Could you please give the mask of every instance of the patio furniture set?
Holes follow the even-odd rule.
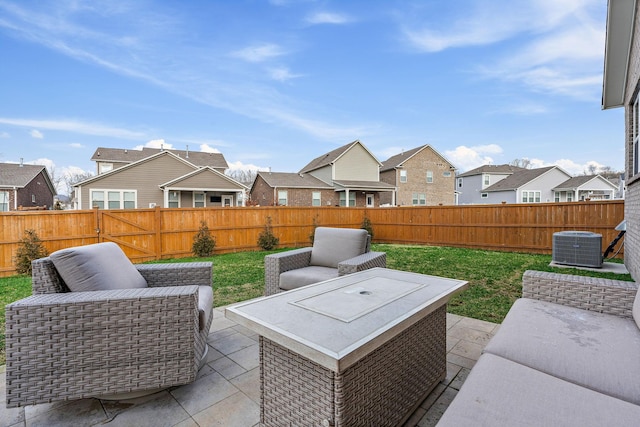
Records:
[[[261,425],[385,426],[400,425],[446,375],[446,304],[452,295],[466,288],[467,282],[386,269],[386,254],[370,251],[370,237],[365,230],[317,227],[312,247],[265,256],[265,297],[227,307],[226,317],[260,334]],[[102,243],[61,250],[33,262],[33,295],[6,306],[6,406],[13,407],[90,397],[125,399],[194,381],[207,351],[206,339],[212,322],[212,263],[132,264],[116,243]],[[438,425],[447,426],[574,425],[578,426],[634,424],[640,416],[640,387],[633,379],[640,374],[640,301],[635,283],[528,271],[523,276],[523,299],[517,300]]]

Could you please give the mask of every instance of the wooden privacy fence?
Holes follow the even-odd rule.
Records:
[[[117,242],[133,262],[190,256],[193,238],[204,220],[216,240],[216,252],[221,253],[259,249],[257,240],[269,216],[272,221],[273,233],[279,238],[281,247],[309,246],[314,225],[359,228],[366,215],[373,226],[375,243],[421,244],[464,247],[517,252],[552,253],[552,234],[557,231],[574,230],[589,231],[602,234],[603,250],[619,233],[613,228],[624,219],[624,202],[620,201],[559,203],[377,208],[301,207],[184,208],[170,209],[105,210],[9,212],[0,214],[0,276],[15,274],[13,259],[26,229],[35,230],[49,252],[67,247],[109,241]]]

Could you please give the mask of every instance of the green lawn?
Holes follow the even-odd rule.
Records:
[[[387,252],[387,268],[460,279],[469,281],[469,289],[451,300],[447,311],[460,315],[500,323],[513,303],[521,294],[521,280],[523,272],[528,269],[559,272],[569,274],[587,275],[632,281],[631,276],[592,272],[575,269],[548,267],[552,256],[443,247],[375,244],[372,250]],[[165,260],[161,262],[212,260],[214,264],[214,306],[222,306],[263,295],[264,284],[264,258],[267,254],[281,251],[244,252],[216,255],[210,258],[189,258],[177,260]],[[5,364],[4,338],[5,305],[31,294],[31,278],[22,276],[0,278],[0,365]]]

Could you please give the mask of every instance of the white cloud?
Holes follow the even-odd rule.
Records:
[[[249,62],[263,62],[279,56],[285,55],[286,52],[278,45],[270,43],[263,44],[250,46],[231,53],[233,57],[239,58]]]
[[[156,140],[151,140],[146,143],[143,145],[138,145],[133,148],[137,150],[143,150],[141,149],[145,147],[148,148],[156,148],[173,149],[173,148],[172,144],[166,143],[164,139],[154,139]]]
[[[284,82],[292,79],[301,77],[302,75],[298,74],[294,74],[290,72],[290,70],[286,67],[278,67],[269,69],[269,73],[271,78],[278,81]]]
[[[263,171],[268,170],[268,167],[258,166],[250,163],[246,164],[241,161],[237,161],[235,162],[228,162],[230,172],[231,171],[237,170],[244,171],[248,170],[259,171]]]
[[[79,143],[70,143],[69,146],[73,148],[84,148],[84,145],[83,145]]]
[[[337,13],[327,12],[317,12],[310,15],[306,18],[307,23],[314,24],[345,24],[350,22],[352,20],[346,15]]]
[[[30,131],[30,133],[31,137],[37,139],[43,139],[44,137],[43,133],[35,129],[34,129]]]
[[[495,144],[489,144],[487,145],[474,146],[470,147],[464,146],[459,146],[452,150],[445,151],[445,157],[453,163],[460,172],[464,172],[486,164],[493,164],[494,160],[491,155],[501,154],[503,150],[501,147]]]
[[[84,122],[69,120],[50,120],[28,119],[12,118],[0,117],[0,123],[8,125],[23,127],[34,127],[51,130],[60,130],[89,135],[129,139],[139,139],[145,135],[139,132],[131,131],[124,129],[106,126],[98,123]]]
[[[0,138],[2,139],[6,139],[10,138],[10,134],[7,132],[0,132]]]
[[[204,143],[200,145],[200,150],[201,152],[216,153],[220,153],[220,151],[219,150],[215,148],[210,146],[209,144]]]

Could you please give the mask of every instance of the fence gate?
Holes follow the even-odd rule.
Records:
[[[155,215],[155,211],[144,211],[134,210],[128,211],[106,210],[101,210],[99,213],[99,242],[106,242],[110,241],[118,244],[133,262],[141,262],[160,258],[161,252],[161,239],[159,231],[159,225],[156,221]]]

